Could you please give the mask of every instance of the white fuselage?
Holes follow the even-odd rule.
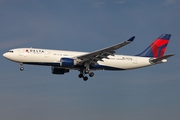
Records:
[[[84,55],[82,54],[86,54],[89,52],[78,52],[72,51],[54,50],[47,49],[29,48],[19,48],[17,49],[13,49],[8,52],[4,53],[3,56],[8,59],[12,61],[25,64],[40,65],[54,66],[61,67],[60,64],[60,59],[63,58],[74,58],[77,56]],[[148,57],[131,56],[123,55],[115,55],[113,56],[109,56],[108,55],[109,59],[105,59],[104,57],[103,61],[98,61],[97,64],[99,64],[91,68],[92,69],[99,70],[97,69],[112,70],[125,70],[132,69],[154,65],[149,62],[150,58]],[[71,67],[70,69],[77,69],[77,66],[73,66],[75,67]]]

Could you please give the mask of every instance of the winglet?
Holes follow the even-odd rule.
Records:
[[[132,42],[135,38],[135,36],[132,37],[128,40],[126,41]]]

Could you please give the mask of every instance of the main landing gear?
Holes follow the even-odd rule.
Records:
[[[89,74],[89,77],[93,77],[94,75],[94,73],[89,71],[90,70],[85,69],[85,70],[79,72],[81,73],[77,76],[80,78],[83,78],[84,81],[87,81],[88,79],[87,75],[86,77],[85,74]]]
[[[80,74],[78,76],[79,78],[83,78],[84,81],[87,81],[88,79],[87,75],[86,77],[85,74],[89,74],[89,77],[93,77],[94,75],[94,73],[92,72],[90,72],[90,63],[89,62],[85,62],[84,65],[85,69],[80,70]]]
[[[23,71],[24,70],[23,63],[20,63],[20,67],[21,65],[20,70],[21,71]]]

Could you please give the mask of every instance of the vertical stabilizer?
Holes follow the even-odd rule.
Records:
[[[169,42],[171,35],[172,34],[163,34],[158,38],[146,49],[141,53],[137,55],[139,56],[146,57],[150,57],[159,58],[163,56],[166,50],[166,48]]]

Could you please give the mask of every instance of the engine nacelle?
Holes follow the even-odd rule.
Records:
[[[69,69],[60,68],[58,67],[52,67],[54,66],[51,67],[52,73],[53,74],[62,74],[70,72],[69,71]]]
[[[78,63],[73,59],[71,58],[61,58],[60,61],[60,66],[63,67],[72,67]]]

